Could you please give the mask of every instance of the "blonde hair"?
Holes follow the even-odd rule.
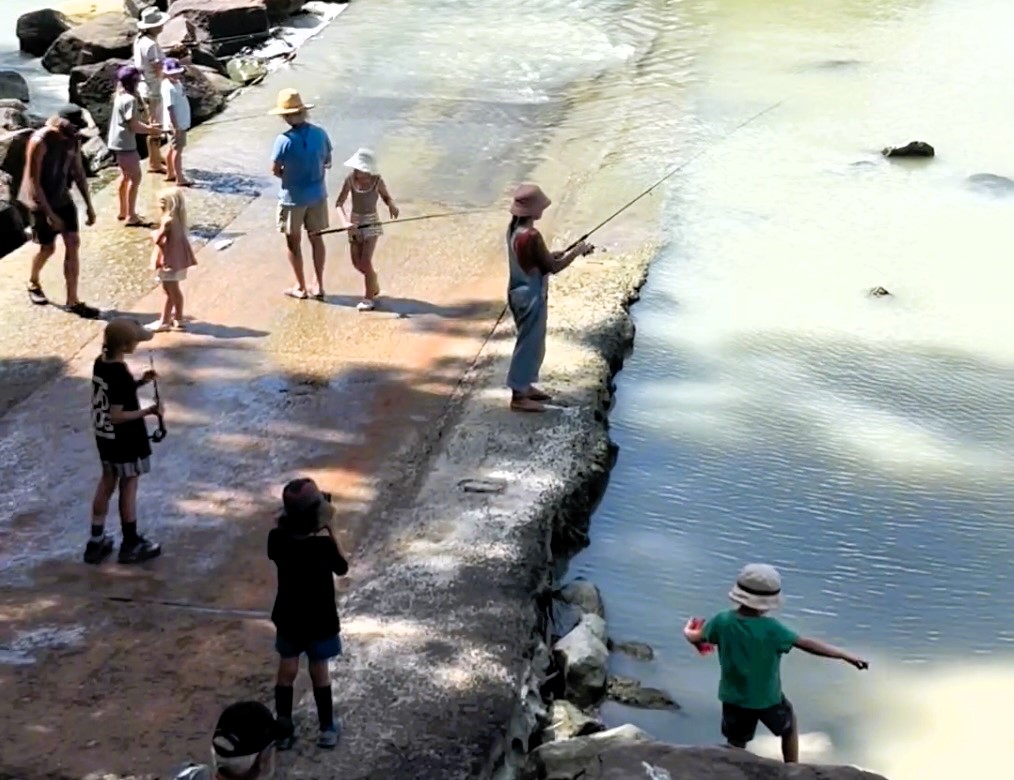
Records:
[[[162,225],[169,225],[187,235],[188,225],[185,202],[182,189],[178,187],[170,187],[159,191],[158,199],[162,214]]]

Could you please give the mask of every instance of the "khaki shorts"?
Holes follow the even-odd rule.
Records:
[[[186,147],[187,141],[187,130],[178,129],[171,131],[169,140],[171,149],[177,151],[181,151]]]
[[[329,222],[328,200],[324,198],[316,203],[305,206],[286,206],[279,203],[277,211],[277,223],[279,232],[288,235],[298,234],[303,228],[310,232],[322,231],[328,228]]]

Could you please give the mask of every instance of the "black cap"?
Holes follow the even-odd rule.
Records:
[[[67,104],[59,110],[58,117],[69,122],[79,130],[83,130],[88,128],[88,124],[80,107],[72,104]]]
[[[286,735],[285,730],[276,720],[269,709],[260,702],[246,701],[230,705],[222,713],[218,721],[212,742],[214,754],[217,758],[225,759],[255,756]]]

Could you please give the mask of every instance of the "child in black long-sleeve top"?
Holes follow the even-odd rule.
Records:
[[[299,669],[300,656],[306,653],[319,717],[320,733],[317,743],[320,748],[334,749],[340,736],[341,721],[334,716],[328,661],[341,654],[340,625],[336,604],[333,574],[345,575],[349,567],[335,536],[333,525],[335,512],[330,495],[321,492],[312,479],[302,478],[288,482],[283,491],[284,511],[268,538],[268,557],[275,562],[278,572],[278,590],[271,618],[277,629],[276,648],[280,657],[275,694],[277,716],[290,730],[290,736],[278,742],[278,748],[284,750],[292,747],[295,737],[292,729],[293,685]]]

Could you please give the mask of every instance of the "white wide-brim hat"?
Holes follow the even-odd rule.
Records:
[[[375,176],[379,175],[379,169],[374,152],[367,148],[361,148],[351,157],[345,161],[344,166],[350,168]]]
[[[761,612],[768,612],[782,607],[781,578],[779,572],[772,566],[765,564],[748,564],[740,571],[735,584],[729,594],[729,599],[736,603]]]
[[[156,6],[152,6],[142,10],[136,27],[140,30],[151,29],[165,26],[170,20],[170,15],[161,11]]]

